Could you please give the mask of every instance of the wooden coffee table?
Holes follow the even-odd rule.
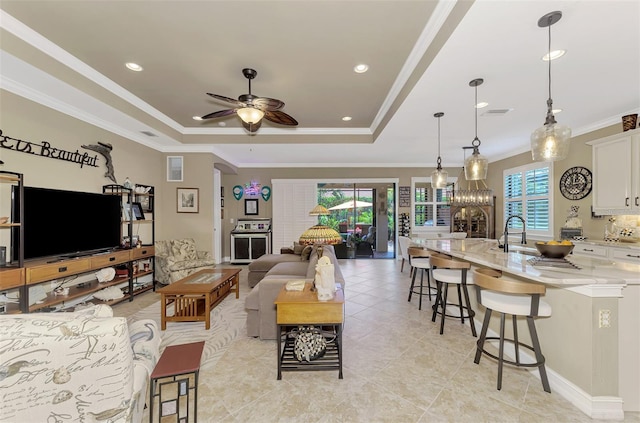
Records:
[[[233,291],[239,299],[239,277],[240,269],[213,269],[201,270],[180,280],[157,290],[161,295],[161,329],[165,330],[167,321],[185,322],[204,321],[206,330],[210,329],[210,311]],[[167,309],[171,304],[175,305],[173,315],[167,316]]]

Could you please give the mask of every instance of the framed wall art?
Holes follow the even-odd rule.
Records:
[[[177,213],[199,213],[199,188],[177,188]]]
[[[245,215],[257,215],[259,214],[258,209],[258,199],[245,199]]]
[[[133,214],[134,220],[145,220],[145,219],[141,203],[137,202],[133,202],[131,206],[131,209]]]
[[[167,182],[179,182],[183,181],[183,156],[167,156]]]

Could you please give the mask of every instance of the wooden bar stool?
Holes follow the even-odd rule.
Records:
[[[431,254],[429,251],[419,247],[408,247],[408,253],[411,266],[412,280],[409,292],[408,300],[410,303],[413,293],[419,295],[419,310],[421,310],[422,300],[423,295],[428,295],[431,302],[432,288],[430,282],[430,265],[429,258]],[[419,270],[421,271],[419,291],[415,284],[416,276]],[[423,293],[425,270],[427,275],[427,292]]]
[[[477,337],[474,319],[475,313],[471,306],[467,286],[467,273],[471,266],[469,262],[459,261],[445,255],[439,254],[432,254],[430,260],[432,276],[437,285],[436,301],[433,307],[432,321],[435,322],[437,314],[441,314],[440,330],[440,334],[443,335],[445,317],[449,317],[460,318],[462,324],[464,324],[465,316],[469,319],[472,335]],[[458,296],[458,303],[456,304],[447,302],[448,290],[450,284],[456,285]],[[447,305],[457,306],[460,315],[447,314]],[[464,304],[463,302],[462,295],[464,295]]]
[[[540,299],[540,295],[546,294],[546,287],[542,284],[512,280],[502,278],[501,272],[493,269],[474,269],[473,276],[478,294],[478,302],[483,305],[486,309],[481,335],[477,343],[477,349],[474,361],[478,365],[483,354],[498,360],[498,370],[497,389],[501,390],[503,364],[505,363],[519,367],[538,367],[544,391],[551,393],[545,367],[545,358],[542,353],[533,317],[547,317],[551,315],[551,306]],[[517,328],[517,316],[525,316],[528,326],[533,347],[519,342]],[[500,313],[500,337],[486,337],[491,315],[494,310]],[[520,347],[527,348],[535,353],[536,363],[521,363],[519,351]],[[484,349],[485,340],[499,340],[499,355],[496,356]],[[504,342],[513,343],[515,351],[515,362],[504,359]],[[512,316],[513,330],[513,339],[505,339],[505,317],[508,313]]]

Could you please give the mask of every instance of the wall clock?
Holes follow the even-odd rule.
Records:
[[[561,192],[564,197],[571,200],[579,200],[586,197],[592,191],[592,174],[590,170],[584,167],[578,166],[567,169],[560,179],[559,186]]]

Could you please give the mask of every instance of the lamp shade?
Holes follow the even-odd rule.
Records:
[[[475,147],[472,155],[466,159],[464,164],[465,178],[467,180],[485,180],[487,176],[488,170],[488,159],[480,154],[477,147]]]
[[[328,209],[321,205],[316,205],[309,213],[310,216],[328,215],[332,214],[331,213]]]
[[[322,244],[327,244],[332,245],[339,244],[343,242],[341,235],[335,230],[327,226],[321,225],[315,225],[305,231],[299,238],[299,243],[303,245]]]
[[[262,110],[256,108],[250,107],[246,107],[237,110],[237,114],[245,123],[250,124],[254,124],[258,122],[263,118],[264,114]]]
[[[569,155],[571,132],[569,127],[555,123],[550,124],[546,124],[534,131],[531,136],[531,143],[532,159],[535,161],[556,161],[565,159]]]
[[[438,168],[431,173],[431,184],[433,188],[440,189],[446,188],[447,184],[448,176],[448,172],[440,168]]]

